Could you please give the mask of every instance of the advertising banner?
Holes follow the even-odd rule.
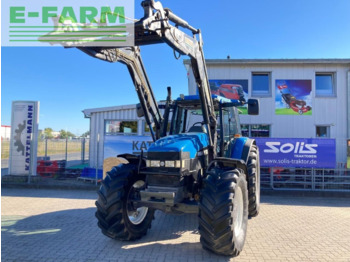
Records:
[[[312,115],[312,84],[311,80],[276,80],[275,111],[276,115]]]
[[[12,119],[11,123],[12,127],[11,132],[10,145],[9,174],[14,175],[36,175],[37,157],[38,124],[39,106],[39,102],[31,101],[14,101],[12,104]]]
[[[108,158],[109,157],[115,157],[120,154],[128,153],[133,154],[140,154],[142,149],[145,152],[148,148],[153,142],[152,137],[150,136],[127,136],[120,135],[116,136],[105,136],[104,141],[104,159]]]
[[[261,167],[280,167],[327,168],[336,168],[336,143],[335,139],[299,138],[255,138],[260,154],[260,163]]]
[[[234,99],[239,100],[248,101],[248,80],[209,80],[210,85],[211,93],[217,95],[230,99]],[[242,107],[238,107],[242,112],[242,114],[247,114],[247,107],[246,105]]]
[[[62,0],[58,1],[52,0],[35,0],[31,1],[21,0],[3,0],[1,3],[2,10],[1,11],[1,40],[2,46],[65,46],[69,47],[88,46],[102,46],[106,47],[127,46],[134,46],[134,1],[128,0],[106,0],[102,1],[84,0]]]

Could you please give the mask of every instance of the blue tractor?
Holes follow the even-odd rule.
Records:
[[[135,46],[115,47],[98,47],[76,46],[82,51],[93,57],[110,62],[120,62],[126,65],[132,78],[140,103],[137,107],[138,117],[143,116],[149,126],[154,143],[147,151],[137,155],[125,154],[118,156],[126,159],[128,163],[117,166],[107,173],[98,193],[96,217],[102,233],[111,238],[121,240],[133,240],[141,238],[150,228],[156,209],[169,213],[198,213],[200,240],[204,248],[221,255],[237,256],[243,248],[245,242],[248,217],[258,216],[260,203],[260,177],[259,152],[254,140],[241,136],[237,106],[248,104],[248,114],[257,115],[259,111],[259,102],[255,98],[246,101],[232,100],[211,94],[202,46],[201,32],[167,9],[159,2],[148,0],[142,2],[145,16],[134,24],[134,34]],[[192,70],[198,89],[198,96],[182,96],[175,100],[171,100],[171,91],[169,87],[163,115],[155,98],[140,55],[140,46],[159,43],[166,43],[181,55],[189,56]],[[181,27],[190,31],[193,35],[188,35],[179,29]]]

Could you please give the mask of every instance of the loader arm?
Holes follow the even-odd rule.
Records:
[[[97,58],[103,60],[110,62],[118,62],[122,63],[126,65],[128,69],[138,95],[141,106],[143,110],[145,119],[147,124],[149,125],[153,141],[155,141],[160,138],[163,121],[163,118],[159,110],[158,105],[144,67],[142,59],[140,53],[140,48],[136,46],[134,47],[127,47],[108,49],[97,48],[91,47],[92,48],[78,47],[78,48],[89,55]],[[155,129],[154,131],[151,125],[152,121],[154,122]]]
[[[214,159],[216,155],[217,134],[216,117],[215,111],[212,99],[206,65],[203,50],[203,44],[200,30],[193,27],[184,20],[177,16],[168,9],[164,8],[160,2],[156,2],[151,0],[141,2],[144,9],[144,17],[135,24],[135,45],[139,46],[165,42],[176,51],[182,55],[186,55],[190,57],[193,74],[195,78],[201,103],[204,123],[207,127],[209,139],[210,159]],[[192,36],[185,33],[177,27],[182,27],[191,31],[192,32]],[[171,25],[170,21],[176,24],[175,25]]]
[[[136,90],[145,113],[147,123],[150,124],[149,114],[154,118],[156,133],[154,139],[159,139],[163,119],[160,113],[141,60],[138,47],[141,46],[162,43],[166,43],[177,52],[182,55],[186,55],[190,57],[193,74],[195,78],[199,93],[203,115],[203,119],[208,131],[209,141],[210,160],[214,159],[216,155],[217,134],[216,117],[215,111],[211,95],[204,55],[203,52],[203,44],[200,30],[194,28],[185,21],[174,14],[169,9],[163,8],[162,3],[152,0],[146,0],[141,4],[144,9],[144,17],[134,24],[134,34],[128,37],[134,37],[136,47],[133,49],[129,47],[116,48],[98,47],[77,47],[82,51],[97,58],[112,62],[118,61],[127,65],[134,81]],[[180,30],[179,27],[187,29],[191,31],[193,35],[189,35]]]

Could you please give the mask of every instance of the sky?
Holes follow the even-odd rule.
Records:
[[[225,59],[228,55],[233,58],[350,58],[350,21],[349,17],[350,1],[346,0],[329,1],[321,0],[249,0],[245,1],[229,0],[212,1],[204,0],[179,0],[175,1],[163,0],[163,6],[168,7],[176,14],[186,20],[193,26],[202,30],[205,57],[211,59]],[[17,100],[31,100],[40,101],[39,129],[50,127],[57,131],[63,129],[68,130],[78,135],[89,130],[89,120],[84,118],[83,109],[132,104],[139,102],[125,65],[112,64],[92,58],[74,48],[66,49],[59,47],[1,47],[1,125],[11,125],[11,102]],[[172,86],[173,97],[188,93],[188,80],[182,57],[178,61],[174,58],[172,49],[165,44],[143,47],[141,52],[147,72],[157,100],[164,100],[166,96],[166,86]],[[135,0],[135,18],[140,18],[144,15],[139,0]]]

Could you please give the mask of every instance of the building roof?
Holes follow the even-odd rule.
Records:
[[[350,66],[350,59],[338,59],[333,58],[329,59],[206,59],[206,64],[209,65],[220,65],[227,64],[231,65],[240,64],[349,64]],[[184,59],[184,64],[186,65],[190,64],[190,60],[188,59]]]
[[[99,108],[87,109],[85,109],[81,112],[83,112],[85,117],[88,118],[90,118],[92,113],[96,113],[110,111],[116,111],[125,110],[136,109],[136,105],[134,104],[129,105],[115,106]]]

